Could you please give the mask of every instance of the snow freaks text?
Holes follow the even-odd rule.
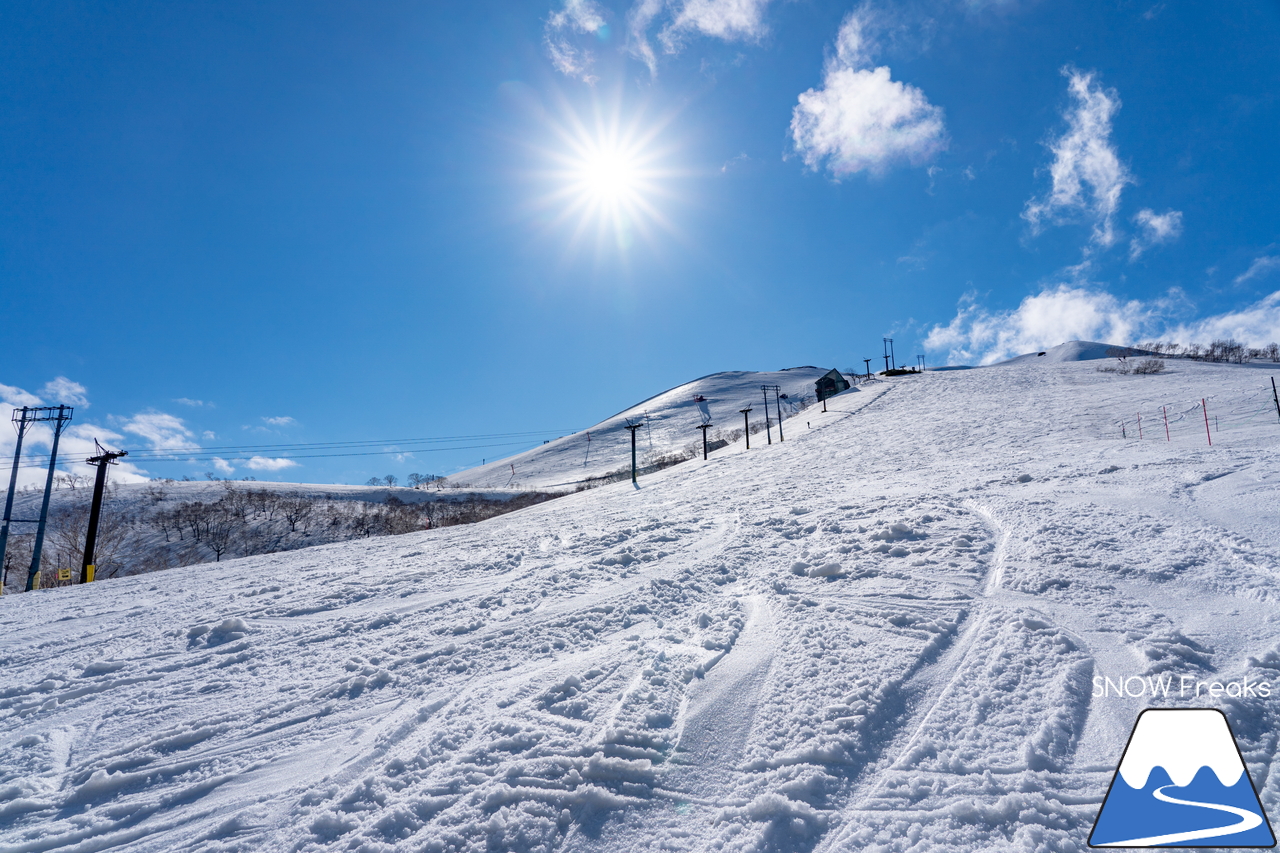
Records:
[[[1237,681],[1202,681],[1190,676],[1166,674],[1154,676],[1135,676],[1114,678],[1101,676],[1093,676],[1093,698],[1117,697],[1122,698],[1167,698],[1171,696],[1178,698],[1219,698],[1225,696],[1235,698],[1268,698],[1273,694],[1270,682],[1251,679],[1247,676]]]

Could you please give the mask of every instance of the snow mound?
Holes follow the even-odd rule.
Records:
[[[1046,363],[1059,363],[1074,362],[1112,358],[1107,352],[1121,345],[1083,341],[1070,341],[1048,349],[1042,352],[1030,352],[999,363],[999,365],[1017,364],[1029,362]],[[1128,347],[1131,354],[1135,356],[1146,356],[1154,354],[1144,350]]]

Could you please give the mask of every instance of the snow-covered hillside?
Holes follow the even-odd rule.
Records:
[[[1138,712],[1148,705],[1223,708],[1266,807],[1278,813],[1280,774],[1272,774],[1280,715],[1280,421],[1271,402],[1270,371],[1172,360],[1164,375],[1128,376],[1098,372],[1096,362],[1039,363],[910,376],[869,384],[788,422],[785,443],[737,445],[631,483],[622,481],[478,524],[221,563],[0,600],[0,850],[203,851],[1086,850],[1086,838]],[[1240,695],[1244,680],[1274,685],[1270,696]],[[1120,425],[1143,414],[1144,438]],[[1164,682],[1169,695],[1132,695]]]
[[[748,416],[753,428],[763,427],[765,420],[765,397],[761,385],[778,386],[782,407],[784,438],[788,419],[815,401],[815,381],[831,369],[806,366],[771,372],[724,372],[709,375],[665,391],[598,423],[589,429],[550,441],[539,448],[449,476],[451,483],[469,488],[518,487],[533,489],[553,489],[569,487],[630,465],[631,439],[626,424],[644,424],[637,434],[637,463],[643,466],[695,443],[700,446],[702,433],[698,425],[709,422],[716,426],[709,437],[744,429],[743,408],[754,409]],[[777,402],[772,391],[768,395],[769,414],[776,442]],[[762,444],[769,438],[761,433]]]
[[[1113,344],[1082,341],[1070,341],[1040,352],[1033,352],[1017,356],[999,364],[1012,364],[1030,361],[1042,361],[1048,363],[1057,363],[1096,360],[1112,357],[1111,353],[1118,348]],[[1135,355],[1151,355],[1147,351],[1130,348],[1125,348]]]
[[[104,499],[95,560],[100,578],[111,578],[235,557],[277,552],[343,541],[475,521],[555,496],[507,489],[473,490],[279,483],[223,480],[209,482],[164,480],[110,485]],[[60,487],[52,491],[42,561],[41,586],[57,585],[58,570],[69,568],[78,579],[86,536],[92,485],[61,479]],[[26,587],[43,490],[30,488],[15,495],[13,528],[5,555],[8,566],[3,591],[16,592]]]

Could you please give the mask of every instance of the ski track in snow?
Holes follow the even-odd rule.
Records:
[[[1175,362],[1164,376],[1099,375],[1090,363],[1031,363],[873,382],[785,422],[786,442],[740,444],[642,479],[588,491],[475,525],[307,549],[0,599],[0,850],[258,851],[1021,850],[1081,850],[1132,722],[1146,705],[1206,705],[1207,698],[1093,698],[1093,676],[1280,680],[1279,426],[1252,416],[1267,371]],[[1269,773],[1280,723],[1269,699],[1220,699],[1265,805],[1274,811],[1280,779]],[[1117,420],[1168,403],[1175,441],[1119,438]],[[1225,427],[1208,449],[1190,414],[1208,390]]]

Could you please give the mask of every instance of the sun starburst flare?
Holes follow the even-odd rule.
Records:
[[[592,121],[584,121],[570,109],[565,108],[566,119],[555,126],[556,149],[543,152],[553,165],[543,175],[549,187],[539,204],[553,213],[553,226],[571,228],[571,247],[593,238],[598,251],[610,248],[626,251],[638,238],[651,238],[658,231],[672,229],[659,204],[674,198],[671,184],[677,173],[671,166],[673,151],[659,142],[659,137],[668,122],[649,120],[638,110],[629,122],[624,122],[620,105],[608,108],[596,104]]]

